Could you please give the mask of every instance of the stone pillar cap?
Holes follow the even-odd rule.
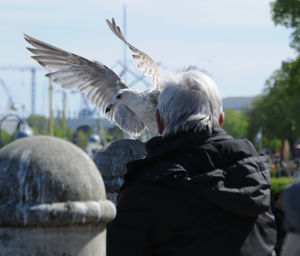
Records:
[[[115,206],[111,202],[106,200],[105,188],[99,171],[90,157],[85,154],[80,148],[65,140],[47,136],[34,136],[17,140],[7,145],[0,150],[0,226],[58,226],[95,224],[106,223],[112,220],[116,214]]]

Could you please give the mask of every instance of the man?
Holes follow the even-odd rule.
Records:
[[[108,256],[123,255],[133,255],[212,256],[271,256],[275,245],[276,235],[274,218],[270,210],[270,187],[268,161],[265,156],[260,156],[249,141],[245,139],[234,139],[220,128],[224,120],[221,97],[217,87],[210,77],[198,70],[191,70],[176,75],[175,79],[164,86],[159,98],[156,114],[158,129],[162,136],[155,137],[147,142],[146,147],[148,153],[146,158],[128,164],[128,172],[125,177],[125,182],[119,195],[117,207],[117,217],[108,227]]]

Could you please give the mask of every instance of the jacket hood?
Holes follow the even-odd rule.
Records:
[[[179,182],[195,193],[198,196],[207,199],[217,206],[236,215],[248,217],[255,217],[269,209],[270,201],[270,188],[269,161],[266,156],[258,154],[251,143],[245,139],[234,139],[223,130],[219,128],[213,130],[211,135],[206,133],[196,134],[189,132],[185,132],[174,136],[164,137],[154,137],[145,145],[149,155],[144,159],[135,161],[128,164],[128,172],[125,177],[125,182],[129,182],[133,179],[138,177],[151,182]]]

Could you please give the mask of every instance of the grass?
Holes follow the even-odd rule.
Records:
[[[282,190],[289,184],[295,180],[295,178],[287,177],[283,177],[279,178],[271,178],[271,190],[272,194],[276,194],[275,193],[280,191]]]

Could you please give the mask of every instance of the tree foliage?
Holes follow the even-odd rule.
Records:
[[[266,143],[271,148],[278,150],[281,140],[288,139],[291,146],[300,137],[300,118],[299,114],[300,104],[299,97],[295,94],[291,94],[289,91],[289,87],[291,64],[287,62],[282,64],[281,68],[273,73],[266,83],[266,88],[264,94],[256,99],[246,114],[248,118],[249,122],[248,134],[252,140],[254,140],[258,130],[262,127],[264,140],[263,143],[266,147]]]
[[[14,137],[14,135],[9,135],[6,131],[2,129],[0,132],[1,132],[1,139],[0,148],[9,143],[13,141]]]
[[[300,56],[294,60],[286,61],[282,63],[282,69],[286,74],[285,78],[284,78],[288,88],[287,89],[289,94],[291,95],[296,94],[299,98],[300,94]]]
[[[254,100],[251,107],[244,112],[248,120],[248,138],[255,142],[258,130],[262,129],[263,146],[278,152],[282,140],[288,139],[291,146],[300,136],[300,115],[298,114],[300,107],[300,55],[294,60],[289,60],[283,61],[280,69],[275,71],[266,82],[266,87],[263,94]],[[292,30],[291,41],[291,46],[300,53],[300,0],[272,0],[271,6],[272,19],[276,25],[282,25]]]
[[[225,112],[225,119],[222,127],[227,133],[236,138],[242,138],[247,136],[248,122],[247,118],[246,117],[243,113],[238,112],[233,109],[227,109],[223,112]]]
[[[49,123],[49,119],[44,116],[40,115],[30,115],[27,119],[28,124],[32,127],[33,130],[35,135],[48,135],[49,133],[49,128],[48,130]],[[62,138],[66,138],[71,141],[72,137],[72,130],[69,128],[65,129],[63,122],[62,122],[58,120],[58,121],[54,123],[54,136]]]
[[[88,137],[87,134],[86,134],[81,130],[79,131],[78,132],[78,137],[77,142],[76,144],[83,149],[87,146]]]
[[[33,128],[34,132],[34,134],[48,134],[48,120],[45,116],[39,115],[30,115],[27,119],[27,123]]]
[[[281,142],[277,137],[269,134],[268,127],[269,129],[268,120],[268,116],[264,109],[265,105],[264,106],[266,95],[260,95],[254,100],[250,108],[244,109],[244,113],[247,118],[248,122],[247,137],[252,143],[258,147],[257,140],[256,142],[257,135],[260,129],[262,130],[262,143],[263,147],[268,149],[274,152],[278,152],[280,148]]]
[[[291,46],[291,47],[295,48],[299,53],[300,51],[300,1],[298,0],[276,0],[272,2],[271,3],[271,8],[272,18],[276,25],[279,24],[284,26],[293,30],[291,37],[292,37]]]
[[[299,112],[300,106],[299,95],[291,92],[291,73],[293,70],[295,62],[283,62],[281,68],[273,73],[270,79],[266,81],[268,95],[267,96],[264,104],[268,104],[265,111],[268,115],[272,115],[274,122],[277,118],[277,125],[272,127],[273,133],[277,135],[279,139],[287,139],[291,142],[295,141],[299,137],[300,133],[300,119]],[[276,107],[272,106],[275,104]]]

